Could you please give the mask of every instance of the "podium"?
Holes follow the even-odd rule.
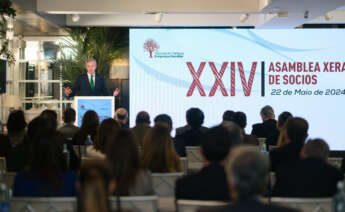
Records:
[[[81,126],[83,117],[85,113],[89,110],[93,110],[97,113],[99,117],[99,121],[101,122],[105,119],[114,117],[115,109],[115,103],[114,98],[116,97],[110,96],[75,96],[74,99],[74,104],[73,108],[75,109],[76,113],[76,119],[75,124],[79,127]]]

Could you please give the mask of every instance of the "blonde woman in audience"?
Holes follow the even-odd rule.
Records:
[[[168,126],[161,123],[157,123],[153,128],[149,130],[144,139],[142,157],[144,167],[150,170],[154,173],[167,173],[180,172],[182,171],[180,159],[175,150],[173,140],[170,135],[170,131]]]
[[[77,200],[78,212],[111,212],[111,205],[108,198],[112,194],[113,194],[116,188],[116,184],[112,177],[111,168],[110,164],[105,160],[101,160],[90,160],[85,162],[81,168],[80,173],[79,180],[76,187],[79,194]],[[121,207],[120,197],[117,194],[117,207],[116,212],[124,211]]]
[[[154,193],[151,174],[149,170],[141,167],[139,153],[136,139],[135,135],[128,129],[119,129],[113,136],[109,138],[107,148],[106,156],[112,167],[113,178],[117,184],[116,193],[124,196],[136,196],[153,195]]]
[[[289,140],[287,136],[286,128],[286,124],[289,119],[293,117],[291,113],[289,112],[284,112],[279,115],[277,124],[277,128],[279,131],[280,132],[279,135],[277,142],[277,146],[281,147],[289,143]]]
[[[109,136],[113,134],[121,127],[119,123],[115,120],[111,118],[110,118],[103,120],[99,127],[98,127],[96,136],[95,141],[93,146],[88,146],[86,150],[86,157],[96,157],[102,159],[106,158],[105,157],[106,151],[106,143]]]

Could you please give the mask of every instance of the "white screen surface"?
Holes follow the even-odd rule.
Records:
[[[185,125],[185,111],[192,107],[199,107],[205,113],[205,126],[213,126],[220,123],[225,110],[242,111],[246,113],[248,124],[245,132],[250,133],[252,124],[262,122],[259,113],[261,108],[266,105],[270,105],[275,109],[276,118],[282,111],[289,111],[295,116],[303,117],[310,123],[309,134],[312,138],[319,137],[325,139],[329,143],[331,150],[345,150],[345,50],[345,30],[339,29],[250,30],[209,29],[130,29],[130,122],[132,127],[135,123],[135,117],[138,112],[144,110],[150,113],[152,119],[157,115],[163,113],[169,114],[173,120],[174,128]]]

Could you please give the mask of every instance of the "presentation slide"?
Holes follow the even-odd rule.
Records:
[[[309,123],[309,138],[323,138],[329,143],[331,150],[345,150],[345,29],[299,29],[277,30],[258,30],[213,28],[207,29],[176,29],[172,28],[154,29],[132,29],[130,31],[130,122],[132,127],[135,123],[135,117],[138,112],[143,110],[149,112],[152,118],[161,113],[169,114],[173,120],[174,128],[186,125],[185,114],[186,110],[192,107],[199,107],[205,114],[205,126],[210,127],[221,123],[223,112],[227,110],[242,111],[247,114],[247,122],[246,133],[250,134],[253,124],[261,122],[260,109],[266,105],[271,105],[275,109],[276,119],[282,111],[289,111],[295,116],[304,117]]]
[[[99,121],[101,122],[105,119],[114,117],[114,112],[113,108],[115,108],[114,105],[114,98],[112,97],[75,97],[75,108],[77,116],[77,120],[76,121],[78,127],[82,126],[82,120],[84,115],[88,110],[92,110],[96,111],[99,117]]]

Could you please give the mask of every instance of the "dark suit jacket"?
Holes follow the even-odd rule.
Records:
[[[101,75],[96,74],[95,79],[95,87],[93,92],[91,89],[90,83],[89,81],[88,76],[87,74],[83,74],[79,76],[74,85],[72,88],[72,92],[69,97],[76,96],[109,96],[109,94],[104,77]]]
[[[337,185],[338,181],[342,180],[343,176],[340,171],[328,164],[324,161],[316,159],[305,159],[299,161],[295,164],[284,166],[279,167],[276,172],[276,178],[277,180],[272,193],[274,196],[285,197],[331,197],[336,193],[337,189]]]
[[[279,134],[279,132],[276,126],[276,120],[272,119],[268,120],[267,120],[262,123],[255,124],[252,126],[252,130],[251,135],[255,135],[256,137],[263,138],[268,138],[274,135],[275,134]]]
[[[271,204],[270,205],[262,203],[257,200],[253,198],[254,199],[241,200],[227,206],[213,207],[202,208],[197,211],[200,212],[296,212],[299,210],[291,209]]]
[[[130,130],[133,132],[133,133],[137,138],[138,143],[141,147],[143,144],[144,136],[145,136],[149,129],[151,129],[151,128],[148,123],[141,123],[143,124],[138,124]]]
[[[208,128],[202,127],[201,128],[195,129],[191,129],[181,134],[176,136],[174,140],[176,152],[182,157],[186,157],[186,152],[185,150],[186,146],[196,146],[200,145],[201,141],[201,139],[203,139],[205,133],[207,129]]]
[[[230,200],[230,194],[225,171],[223,166],[217,163],[213,163],[205,167],[197,173],[185,176],[176,181],[175,194],[175,198],[178,199],[203,200]]]
[[[284,146],[277,149],[272,150],[269,154],[271,163],[271,167],[272,171],[276,171],[279,166],[285,165],[289,163],[294,163],[298,161],[300,157],[300,152],[304,144],[304,142],[300,142],[292,141],[290,143]]]

